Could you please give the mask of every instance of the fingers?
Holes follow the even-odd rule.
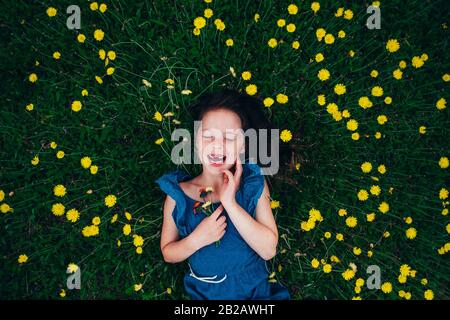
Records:
[[[223,209],[223,205],[222,204],[209,216],[213,218],[212,219],[216,220],[221,213],[222,213]]]
[[[226,218],[225,216],[221,216],[220,218],[216,220],[219,225],[224,222],[225,222]]]
[[[234,177],[232,173],[228,170],[225,169],[221,172],[225,173],[228,179],[228,182],[233,180],[234,182]]]
[[[236,161],[236,165],[235,178],[236,183],[238,183],[242,174],[243,170],[242,164],[239,157],[238,157]]]

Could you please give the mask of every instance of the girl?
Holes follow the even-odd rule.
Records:
[[[156,180],[160,187],[167,195],[164,205],[164,214],[161,237],[161,249],[165,262],[176,263],[188,259],[189,270],[184,277],[185,290],[194,299],[290,299],[289,291],[279,283],[269,283],[266,261],[275,256],[278,240],[278,230],[271,210],[269,189],[258,164],[242,161],[242,156],[247,148],[243,134],[246,129],[253,128],[270,127],[270,123],[265,118],[261,101],[257,99],[233,90],[225,90],[214,94],[203,95],[196,104],[190,108],[195,121],[201,121],[195,145],[197,155],[202,165],[202,171],[200,175],[192,177],[181,169],[167,173]],[[205,189],[208,193],[206,206],[210,206],[210,214],[197,212],[194,208],[204,201]]]

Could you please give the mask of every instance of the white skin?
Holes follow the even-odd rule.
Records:
[[[253,250],[265,260],[269,260],[275,256],[278,240],[278,231],[270,205],[270,195],[267,183],[265,179],[263,192],[257,203],[255,219],[237,203],[235,195],[240,183],[242,172],[242,164],[238,155],[244,150],[244,139],[242,134],[242,126],[239,116],[235,113],[226,109],[216,109],[208,112],[203,116],[202,123],[199,129],[196,147],[203,169],[200,175],[188,181],[181,182],[180,186],[187,196],[195,200],[204,201],[199,197],[201,188],[213,187],[210,201],[215,202],[221,201],[221,205],[209,216],[204,218],[194,230],[193,232],[181,240],[172,215],[176,203],[174,199],[167,195],[164,205],[164,213],[161,237],[161,250],[165,261],[171,263],[177,263],[185,260],[198,250],[221,239],[226,231],[226,216],[219,217],[224,208],[232,222],[241,236]],[[220,164],[215,164],[207,157],[212,154],[216,155],[225,155],[225,161]],[[235,173],[229,170],[235,165]]]

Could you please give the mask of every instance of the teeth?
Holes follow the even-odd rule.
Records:
[[[222,163],[225,157],[226,156],[214,156],[208,155],[208,157],[212,163],[213,162],[218,163]]]

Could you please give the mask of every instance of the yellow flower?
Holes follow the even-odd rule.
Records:
[[[164,138],[160,138],[156,140],[155,139],[155,144],[159,145],[162,144],[163,140],[164,142]]]
[[[388,212],[389,210],[389,204],[385,202],[381,202],[378,208],[380,212],[384,213],[384,214]]]
[[[273,105],[274,101],[275,100],[269,97],[268,97],[264,99],[263,102],[264,106],[267,107],[271,107]]]
[[[444,82],[449,82],[450,80],[450,74],[447,73],[443,75],[442,78]]]
[[[251,85],[246,86],[245,90],[248,95],[255,95],[257,92],[257,86],[253,84],[249,84]]]
[[[314,13],[317,13],[320,9],[320,3],[318,2],[314,2],[311,4],[311,8]]]
[[[318,63],[323,61],[324,59],[324,55],[321,53],[319,53],[315,55],[315,61],[318,62]]]
[[[271,200],[270,205],[271,209],[275,209],[280,207],[280,202],[275,200]]]
[[[372,222],[374,221],[376,216],[375,213],[370,213],[366,215],[366,218],[368,222]]]
[[[5,196],[5,192],[2,190],[0,190],[0,202],[4,201]]]
[[[391,53],[393,53],[399,50],[400,49],[400,45],[397,39],[391,39],[387,41],[386,45],[386,49]]]
[[[284,19],[281,19],[277,20],[277,26],[280,27],[284,27],[286,24],[286,20]]]
[[[144,240],[141,236],[137,235],[134,235],[133,238],[133,243],[135,247],[138,247],[143,246],[144,242]]]
[[[94,32],[94,38],[98,41],[102,41],[104,37],[104,32],[100,29],[96,29]]]
[[[333,44],[335,41],[335,37],[331,34],[326,34],[324,40],[325,38],[325,43],[328,44]]]
[[[379,86],[376,86],[372,88],[371,93],[373,96],[378,97],[382,96],[383,94],[383,88]]]
[[[351,228],[352,228],[356,227],[357,223],[357,218],[352,216],[348,216],[350,217],[346,218],[346,225]]]
[[[311,260],[311,266],[315,269],[317,269],[319,266],[320,265],[319,260],[318,260],[315,258]]]
[[[348,130],[352,131],[356,131],[358,127],[358,122],[356,120],[352,119],[350,119],[349,121],[348,119],[346,126]]]
[[[52,57],[56,60],[60,59],[61,55],[60,52],[56,51],[55,51],[52,56],[54,56]]]
[[[430,289],[429,289],[425,291],[424,294],[424,298],[427,300],[433,300],[434,298],[434,294],[432,290]]]
[[[113,207],[116,203],[116,196],[111,194],[105,197],[104,202],[107,207]]]
[[[134,290],[135,292],[140,291],[143,285],[141,284],[135,284],[134,286]]]
[[[412,59],[412,64],[414,68],[420,68],[424,65],[424,61],[418,56],[414,56]]]
[[[321,41],[326,34],[326,30],[322,28],[318,28],[316,31],[316,36],[319,42],[320,41]]]
[[[444,169],[448,168],[449,164],[449,159],[446,157],[441,157],[439,161],[439,164],[440,168]]]
[[[366,201],[368,198],[368,192],[366,190],[362,189],[358,192],[357,196],[360,201]]]
[[[96,165],[90,165],[92,166],[88,169],[90,169],[90,173],[94,175],[97,174],[98,170],[98,166]]]
[[[345,31],[341,30],[338,32],[338,37],[341,38],[345,38],[346,34]]]
[[[39,156],[36,155],[31,161],[31,164],[35,166],[39,163]]]
[[[230,38],[226,40],[226,46],[230,47],[234,45],[234,43],[233,39]]]
[[[107,69],[107,75],[112,75],[114,73],[115,69],[114,67],[110,67],[108,68]]]
[[[269,47],[274,48],[278,45],[276,44],[278,44],[276,39],[274,38],[272,38],[268,40],[268,43]]]
[[[74,223],[79,220],[80,215],[77,209],[71,209],[66,212],[66,217],[70,222]]]
[[[195,36],[199,36],[201,31],[199,30],[201,29],[195,28],[193,29],[193,33]]]
[[[370,74],[371,77],[374,78],[378,77],[379,73],[377,70],[372,70]]]
[[[399,62],[399,66],[401,69],[405,69],[407,65],[406,61],[403,60]]]
[[[318,95],[317,99],[317,103],[322,106],[326,104],[326,98],[324,94],[320,94],[322,95]]]
[[[28,256],[26,254],[22,254],[20,255],[19,255],[18,259],[18,263],[21,264],[26,263],[28,260]]]
[[[246,71],[242,72],[241,76],[243,80],[247,81],[250,80],[252,75],[250,71]]]
[[[111,223],[115,223],[116,222],[118,218],[118,214],[114,214],[112,218],[111,219]]]
[[[74,263],[69,263],[68,268],[67,266],[67,271],[70,273],[74,273],[79,269],[78,265],[77,265]]]
[[[64,215],[65,211],[65,208],[63,204],[59,203],[56,203],[52,205],[52,213],[56,216],[60,216]]]
[[[326,69],[322,69],[318,72],[317,76],[321,81],[325,81],[329,79],[330,77],[330,72]]]
[[[49,17],[53,17],[56,16],[57,12],[57,9],[53,7],[48,7],[46,11],[46,12]]]
[[[108,51],[107,55],[110,60],[112,61],[116,59],[116,55],[115,51]]]
[[[417,235],[417,230],[414,228],[408,228],[410,229],[406,230],[406,237],[411,240],[415,238]]]
[[[385,165],[379,165],[377,169],[380,174],[384,174],[386,173],[386,169]]]
[[[129,235],[131,232],[131,225],[127,224],[126,223],[123,227],[123,234],[125,235]]]
[[[181,92],[182,95],[188,95],[192,94],[192,91],[188,89],[183,89]],[[166,113],[165,115],[166,117],[166,114],[172,114],[170,113]]]
[[[26,109],[29,111],[32,111],[34,108],[34,104],[30,103],[31,104],[26,105]]]
[[[287,32],[291,33],[295,31],[296,29],[296,28],[295,24],[291,23],[289,23],[286,27]]]
[[[339,233],[337,234],[336,235],[336,240],[341,241],[345,240],[344,239],[344,238],[343,234]]]
[[[254,16],[254,19],[255,23],[258,23],[260,18],[260,14],[258,13],[257,12]]]
[[[372,169],[372,164],[369,162],[364,162],[361,166],[361,168],[362,172],[367,173],[369,173]]]
[[[446,188],[442,188],[441,190],[440,188],[439,195],[439,199],[444,200],[446,200],[448,197],[449,192],[448,191]]]
[[[385,124],[388,120],[386,116],[385,115],[381,115],[377,117],[377,122],[381,125]]]
[[[330,273],[332,270],[332,266],[329,264],[325,264],[323,267],[323,272],[326,273]]]
[[[289,13],[289,14],[294,15],[296,15],[298,12],[298,7],[294,4],[290,4],[287,9]]]
[[[446,108],[446,99],[442,98],[440,98],[436,103],[436,107],[438,110],[442,110]]]
[[[221,19],[215,19],[214,22],[215,25],[217,30],[222,31],[226,28],[225,24],[224,23]]]
[[[158,111],[154,113],[153,119],[160,122],[164,119],[163,118],[162,114]]]
[[[384,103],[388,105],[390,105],[392,102],[392,98],[389,96],[388,96],[384,99]]]
[[[293,41],[292,46],[292,48],[296,50],[300,48],[300,42],[298,41]]]
[[[362,96],[364,97],[360,97],[358,101],[359,106],[363,108],[364,109],[370,108],[374,105],[373,104],[370,99],[366,96]]]
[[[14,210],[6,203],[2,203],[0,206],[0,211],[3,213],[13,212]]]
[[[204,10],[204,17],[206,17],[208,19],[212,17],[213,15],[213,10],[209,8],[208,8]]]
[[[103,13],[107,10],[107,5],[103,3],[99,6],[99,9],[102,14]]]
[[[82,108],[82,103],[80,101],[76,100],[72,102],[71,107],[72,111],[77,112],[79,112]]]
[[[143,252],[143,251],[142,247],[137,247],[136,250],[137,255],[138,254],[142,254]]]
[[[276,95],[276,101],[281,104],[286,104],[288,101],[289,100],[287,95],[280,93]]]
[[[98,226],[101,222],[101,218],[97,216],[92,219],[92,224]]]
[[[390,282],[386,282],[381,285],[381,289],[384,293],[388,293],[392,292],[392,284]]]
[[[77,41],[81,43],[84,43],[86,38],[87,37],[83,34],[79,34],[77,37]]]
[[[90,158],[91,157],[84,156],[86,157],[81,158],[80,162],[82,167],[85,169],[87,169],[91,166],[92,162]]]
[[[352,133],[351,138],[354,140],[359,140],[360,136],[359,133],[355,132],[356,133]]]
[[[66,295],[66,291],[63,289],[62,288],[59,294],[60,297],[64,298]]]
[[[331,233],[329,232],[325,232],[324,235],[325,238],[327,239],[331,238]]]
[[[381,188],[377,185],[373,185],[372,187],[371,185],[370,192],[371,194],[377,196],[380,194],[381,190]]]
[[[346,86],[344,84],[338,83],[340,84],[336,84],[334,88],[334,92],[338,95],[342,95],[346,93]]]
[[[56,185],[53,190],[55,196],[61,197],[65,196],[66,192],[66,188],[62,185]]]
[[[88,237],[95,236],[99,234],[99,229],[97,225],[89,225],[91,226],[86,226],[82,229],[82,233],[84,237]]]
[[[96,11],[98,8],[98,4],[97,2],[93,2],[90,4],[90,8],[92,11]]]
[[[36,73],[31,73],[29,76],[29,80],[30,82],[35,83],[38,79],[38,77]]]
[[[103,82],[103,79],[99,76],[95,76],[95,80],[100,84],[104,83]]]
[[[351,20],[353,17],[353,11],[349,9],[348,9],[344,11],[344,19],[349,20]]]
[[[292,134],[290,130],[286,129],[285,129],[281,132],[280,137],[283,142],[289,142],[292,138]]]
[[[347,269],[342,273],[342,277],[347,281],[348,281],[354,278],[355,274],[355,272],[351,269]]]
[[[362,250],[358,247],[354,247],[353,249],[353,253],[358,256],[361,254]]]
[[[88,90],[84,89],[81,91],[81,95],[84,96],[88,96]]]
[[[402,79],[403,73],[400,69],[397,69],[393,71],[393,77],[398,80]]]
[[[360,278],[358,278],[355,283],[356,287],[361,287],[363,286],[365,282],[364,279]]]

